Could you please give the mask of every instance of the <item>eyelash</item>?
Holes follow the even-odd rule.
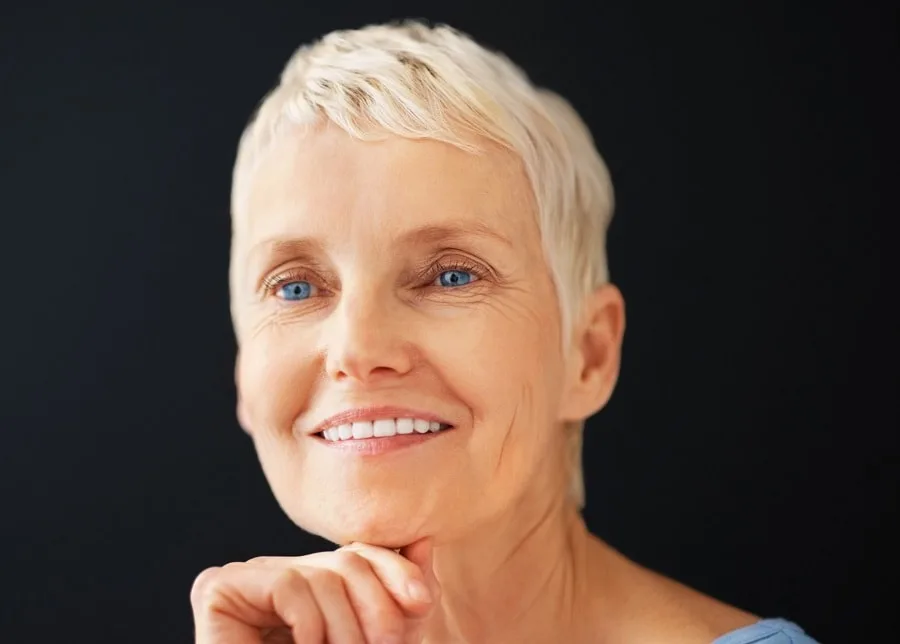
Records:
[[[439,286],[433,287],[444,291],[463,289],[473,283],[480,281],[485,278],[485,273],[478,265],[461,260],[453,260],[445,263],[439,260],[421,272],[418,278],[422,281],[428,280],[428,287],[432,287],[432,282],[445,272],[456,271],[471,273],[476,278],[472,283],[454,287],[443,287]],[[299,281],[314,283],[317,279],[315,274],[303,269],[294,269],[267,279],[263,284],[263,289],[267,295],[274,295],[281,286],[288,283]]]

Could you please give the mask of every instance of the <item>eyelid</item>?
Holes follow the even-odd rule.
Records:
[[[471,272],[480,277],[498,277],[493,268],[481,259],[474,256],[469,252],[458,248],[446,247],[429,255],[431,257],[421,264],[419,274],[423,275],[436,270],[463,270]]]
[[[314,272],[304,268],[294,267],[267,277],[263,280],[260,288],[263,293],[267,295],[273,294],[279,287],[291,282],[301,281],[310,283],[320,289],[317,282],[322,281],[317,278]]]
[[[317,283],[328,283],[332,284],[339,283],[337,276],[330,267],[323,264],[317,258],[305,257],[295,257],[289,261],[284,261],[266,270],[256,281],[256,291],[260,293],[266,293],[278,284],[282,284],[287,279],[293,280],[310,281],[317,280]]]
[[[460,271],[473,274],[476,278],[475,282],[489,278],[492,274],[491,270],[472,259],[461,257],[442,257],[435,260],[429,261],[427,265],[416,271],[416,279],[427,283],[426,286],[430,286],[432,282],[444,272],[453,271]],[[293,266],[268,276],[261,280],[259,290],[266,296],[273,295],[277,289],[285,284],[296,281],[304,281],[309,283],[319,290],[324,290],[322,284],[328,281],[321,276],[318,271],[309,268],[305,266]],[[449,289],[445,287],[435,287],[441,290],[459,290],[468,285],[461,285]]]
[[[482,268],[476,263],[471,260],[455,259],[439,259],[429,266],[424,272],[427,277],[432,281],[445,272],[456,271],[471,273],[479,280],[484,279],[488,274],[487,269]],[[462,286],[453,288],[455,289],[462,288]]]

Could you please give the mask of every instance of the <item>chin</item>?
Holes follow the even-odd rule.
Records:
[[[339,545],[357,542],[394,549],[403,547],[422,537],[434,535],[434,516],[423,507],[429,507],[411,499],[393,498],[388,502],[371,495],[355,496],[356,502],[340,502],[336,496],[325,499],[315,508],[306,507],[287,514],[301,528]]]
[[[304,528],[334,543],[341,545],[357,542],[393,549],[398,549],[428,534],[419,524],[414,524],[409,517],[405,517],[384,513],[376,516],[362,514],[337,521],[332,520],[318,521],[313,523],[299,524]]]

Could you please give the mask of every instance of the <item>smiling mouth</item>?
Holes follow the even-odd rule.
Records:
[[[314,435],[328,442],[339,442],[355,440],[363,440],[375,438],[385,438],[402,435],[424,434],[441,432],[453,429],[451,425],[423,419],[409,418],[395,418],[393,419],[380,419],[373,421],[356,421],[329,428]]]

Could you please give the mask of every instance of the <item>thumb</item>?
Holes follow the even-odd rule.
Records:
[[[439,606],[441,589],[434,571],[434,550],[432,538],[424,537],[400,549],[399,554],[418,567],[422,571],[424,579],[432,598],[431,609],[429,613],[417,619],[409,621],[406,642],[410,643],[421,644],[425,639],[426,630],[429,619],[434,616],[434,612]]]
[[[425,578],[426,583],[434,595],[435,600],[439,596],[440,586],[434,571],[434,551],[433,540],[429,537],[424,537],[400,549],[399,554],[420,568]]]

